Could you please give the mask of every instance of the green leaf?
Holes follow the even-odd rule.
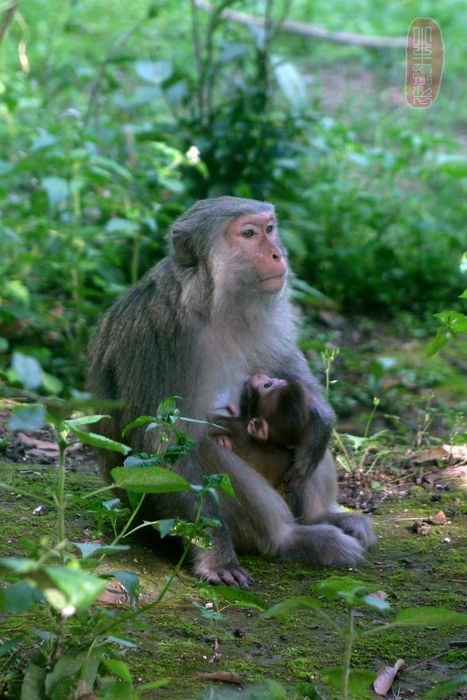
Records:
[[[73,545],[79,549],[83,557],[90,557],[96,553],[108,553],[128,550],[131,547],[128,545],[107,545],[86,543],[72,542]]]
[[[19,408],[8,421],[7,426],[10,431],[17,431],[21,430],[26,431],[34,431],[40,429],[43,425],[46,419],[46,409],[41,405],[36,404]]]
[[[131,429],[138,427],[147,423],[153,423],[157,422],[155,418],[151,416],[141,416],[123,428],[122,437]]]
[[[201,582],[199,587],[208,588],[208,591],[214,591],[230,602],[244,606],[253,607],[262,611],[266,611],[268,607],[268,604],[258,596],[242,589],[230,587],[228,586],[214,585],[208,587],[206,584]]]
[[[454,333],[467,333],[467,316],[463,314],[456,311],[445,311],[440,313],[434,314],[435,317],[440,319],[442,323],[446,326]]]
[[[36,358],[25,355],[19,352],[14,352],[12,358],[11,366],[17,375],[19,379],[26,388],[31,390],[39,388],[42,384],[42,370],[40,364]]]
[[[390,604],[386,601],[376,596],[372,595],[365,595],[362,599],[366,604],[381,611],[384,611],[390,609]]]
[[[23,638],[24,638],[25,634],[24,633],[12,639],[7,642],[0,642],[0,657],[4,656],[10,653],[14,649],[16,648]]]
[[[371,685],[377,677],[377,674],[366,669],[350,669],[348,687],[351,694],[359,698],[364,697],[368,692]],[[346,669],[340,666],[338,667],[332,667],[324,668],[322,672],[322,677],[324,681],[333,687],[338,689],[342,688]]]
[[[330,577],[330,578],[317,583],[313,587],[313,591],[318,594],[323,595],[329,600],[336,600],[343,599],[347,605],[352,606],[358,596],[375,591],[368,585],[356,580],[343,580],[338,578]]]
[[[436,336],[429,342],[426,351],[426,357],[429,358],[433,356],[446,345],[448,341],[452,335],[445,326],[440,326],[437,330]]]
[[[427,693],[426,698],[432,698],[441,697],[467,684],[467,674],[450,680],[437,684],[432,690]]]
[[[56,207],[61,203],[67,199],[69,191],[68,182],[64,178],[53,176],[42,178],[41,183],[47,194],[50,206],[52,209]]]
[[[396,617],[394,624],[406,626],[428,626],[467,625],[467,614],[458,612],[448,609],[433,607],[421,607],[417,608],[410,608],[400,611]]]
[[[94,601],[106,588],[106,580],[102,578],[84,572],[80,570],[65,566],[44,567],[44,571],[60,592],[64,594],[66,600],[64,605],[56,605],[58,598],[54,598],[54,603],[49,598],[49,587],[44,588],[44,593],[51,604],[61,609],[70,605],[76,608],[82,608],[90,606]]]
[[[95,423],[99,421],[104,418],[110,418],[110,415],[92,415],[90,416],[86,416],[74,419],[71,419],[63,421],[64,425],[68,427],[71,431],[76,427],[89,424]]]
[[[227,495],[235,498],[235,493],[231,483],[230,478],[227,474],[216,474],[205,477],[205,482],[208,487],[213,487],[218,488]]]
[[[169,519],[159,520],[154,526],[160,533],[162,539],[171,533],[178,519],[172,518],[174,519]]]
[[[5,590],[5,599],[1,607],[6,611],[15,615],[21,614],[31,607],[45,600],[42,591],[32,587],[27,581],[23,579],[8,586]]]
[[[71,651],[61,656],[54,666],[52,671],[48,673],[45,685],[47,696],[56,700],[60,700],[71,697],[70,693],[72,693],[76,685],[76,680],[74,677],[80,670],[83,679],[90,688],[94,686],[98,668],[102,658],[102,651],[95,649],[88,655],[86,651]]]
[[[280,684],[276,681],[271,679],[266,679],[266,683],[268,687],[271,699],[278,700],[288,700],[288,695],[286,689]]]
[[[38,666],[31,662],[30,662],[27,667],[21,688],[21,700],[43,700],[45,696],[45,682],[47,674],[47,670]]]
[[[81,431],[76,428],[71,427],[70,430],[81,442],[103,449],[113,450],[125,455],[131,451],[131,448],[124,444],[94,433]]]
[[[308,596],[297,596],[286,600],[269,608],[263,615],[263,617],[271,617],[284,615],[294,610],[309,609],[321,610],[322,606],[320,601]]]
[[[137,75],[144,80],[152,84],[159,85],[166,80],[172,75],[173,70],[171,62],[166,60],[153,61],[143,59],[136,61],[135,66]]]
[[[188,490],[192,489],[189,483],[178,474],[170,470],[159,467],[135,468],[129,469],[125,467],[118,467],[112,470],[111,475],[117,486],[127,489],[137,493],[162,493]]]
[[[273,56],[272,61],[273,71],[282,93],[293,109],[299,111],[309,108],[309,100],[305,83],[301,75],[293,64],[285,61],[277,56]]]
[[[121,661],[116,659],[103,658],[102,661],[105,666],[110,670],[112,674],[130,683],[132,682],[131,674],[128,666]]]
[[[42,370],[41,372],[42,384],[46,392],[53,394],[59,394],[63,389],[63,382],[58,378]]]
[[[127,571],[118,571],[114,572],[109,572],[109,574],[117,578],[127,591],[130,598],[130,602],[133,608],[135,608],[138,602],[138,599],[140,587],[140,583],[139,578],[135,573]]]

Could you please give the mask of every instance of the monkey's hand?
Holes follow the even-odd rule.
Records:
[[[218,435],[214,438],[217,442],[217,443],[229,451],[232,451],[233,447],[231,440],[225,435]]]

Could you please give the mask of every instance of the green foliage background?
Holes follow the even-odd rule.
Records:
[[[229,194],[271,199],[277,207],[296,275],[331,298],[343,312],[394,316],[405,310],[425,321],[436,311],[453,306],[465,285],[457,265],[466,246],[465,224],[467,169],[464,134],[467,111],[462,59],[467,16],[465,0],[382,4],[367,0],[348,5],[298,0],[291,5],[290,18],[368,35],[404,36],[414,16],[432,16],[442,26],[446,57],[439,99],[427,110],[412,110],[404,103],[404,50],[373,50],[324,42],[219,20],[185,2],[175,5],[136,0],[132,2],[29,0],[20,4],[0,50],[0,348],[5,368],[14,349],[37,357],[45,369],[75,384],[81,383],[89,335],[104,309],[164,254],[164,233],[169,222],[199,197]],[[280,1],[259,5],[252,2],[225,3],[236,9],[278,20],[286,8]],[[196,145],[202,162],[196,163],[188,150]],[[364,91],[364,80],[371,78],[372,89]]]

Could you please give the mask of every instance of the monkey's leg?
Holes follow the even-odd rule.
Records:
[[[221,528],[212,528],[208,530],[211,537],[211,549],[205,549],[192,545],[190,549],[189,556],[192,570],[196,575],[210,583],[221,585],[228,585],[246,588],[253,580],[247,571],[240,566],[232,542],[228,526],[219,510],[218,504],[212,496],[208,495],[202,511],[203,516],[207,518],[218,517],[222,524]],[[167,519],[179,517],[191,522],[195,521],[197,509],[197,497],[194,491],[185,491],[181,492],[158,494],[148,494],[143,503],[141,515],[144,520]],[[201,484],[202,476],[200,465],[203,460],[202,452],[197,449],[194,453],[184,458],[177,463],[177,470],[190,484]],[[229,454],[226,449],[220,448],[225,454]],[[211,473],[217,473],[214,469]]]
[[[267,481],[233,453],[223,450],[213,441],[208,439],[203,444],[201,466],[205,474],[225,472],[229,474],[236,495],[235,499],[221,494],[221,508],[222,514],[229,528],[233,544],[238,553],[254,552],[264,555],[331,566],[353,565],[363,557],[363,547],[356,538],[347,534],[340,528],[328,522],[315,522],[315,524],[297,524],[285,500],[271,487]]]
[[[327,523],[335,526],[360,541],[365,549],[376,542],[370,519],[364,515],[343,511],[337,503],[337,479],[334,461],[328,449],[323,459],[313,473],[300,489],[290,494],[293,511],[297,516],[299,522],[306,525],[317,523]]]

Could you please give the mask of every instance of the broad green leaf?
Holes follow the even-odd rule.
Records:
[[[135,236],[139,232],[140,226],[135,222],[124,219],[119,217],[115,217],[110,219],[104,227],[104,230],[108,233],[112,233],[116,232],[125,234],[129,236]]]
[[[166,80],[172,75],[173,70],[171,62],[166,60],[153,61],[143,59],[136,61],[135,66],[137,75],[144,80],[152,84],[159,85]]]
[[[365,697],[368,693],[370,687],[376,678],[377,674],[366,669],[350,669],[349,676],[348,687],[351,694],[359,698]],[[338,689],[342,688],[344,679],[345,667],[330,667],[322,669],[322,677],[324,681],[333,687]]]
[[[310,609],[321,610],[322,606],[320,601],[308,596],[297,596],[286,600],[269,608],[263,615],[265,617],[281,616],[295,610],[306,609]]]
[[[98,649],[93,649],[89,655],[84,651],[77,652],[70,651],[59,658],[52,670],[47,676],[45,686],[47,697],[59,700],[66,697],[73,697],[69,694],[73,691],[76,682],[74,678],[69,678],[80,672],[81,677],[91,689],[95,682],[99,665],[102,659],[102,652]],[[71,685],[63,683],[66,678]]]
[[[12,368],[18,376],[23,385],[30,390],[39,388],[42,384],[42,370],[40,364],[36,358],[25,355],[19,352],[14,352],[12,358],[11,364]]]
[[[208,587],[208,591],[214,591],[230,602],[244,606],[253,607],[262,611],[266,611],[268,607],[268,604],[258,596],[242,589],[218,585],[213,585]],[[200,586],[207,588],[206,584],[201,583]]]
[[[119,580],[126,590],[130,598],[130,602],[133,608],[135,608],[138,602],[138,599],[140,587],[140,583],[139,578],[135,573],[127,571],[118,571],[114,572],[108,572],[113,576]]]
[[[366,604],[381,611],[384,611],[390,609],[390,604],[386,601],[376,596],[370,595],[366,595],[361,598]]]
[[[0,642],[0,657],[4,656],[10,653],[14,649],[15,649],[22,640],[25,635],[24,633],[6,642]]]
[[[452,311],[446,311],[434,314],[435,317],[440,319],[442,323],[450,329],[454,333],[467,333],[467,316],[463,314],[456,311],[450,310]]]
[[[135,648],[137,645],[129,640],[114,636],[115,635],[110,635],[107,637],[107,641],[121,645],[130,648]]]
[[[450,693],[467,684],[467,674],[450,680],[437,684],[432,690],[427,693],[426,698],[433,698],[442,697]]]
[[[31,662],[29,662],[26,670],[21,688],[21,700],[43,700],[45,696],[45,681],[47,674],[47,670]]]
[[[338,578],[330,577],[330,578],[317,583],[313,587],[313,591],[318,594],[323,595],[329,600],[335,600],[342,599],[348,604],[352,605],[356,597],[375,591],[371,587],[357,580],[343,580]]]
[[[281,684],[274,680],[270,679],[266,679],[266,683],[269,689],[270,697],[276,700],[288,700],[288,695],[286,690]]]
[[[90,416],[86,416],[74,419],[71,419],[63,421],[64,425],[66,425],[71,431],[76,427],[89,424],[95,423],[99,421],[104,418],[110,418],[110,415],[92,415]]]
[[[216,474],[205,477],[205,481],[208,486],[218,488],[226,494],[234,498],[235,498],[235,493],[231,483],[230,478],[227,474]]]
[[[66,602],[63,607],[70,605],[76,608],[80,608],[87,607],[92,604],[99,595],[103,592],[106,587],[106,580],[102,578],[84,572],[80,570],[65,566],[44,567],[45,572],[56,587],[66,598]],[[44,592],[50,603],[49,593],[49,589],[45,587]],[[59,609],[63,609],[59,603]],[[54,600],[57,605],[57,599]]]
[[[73,545],[79,549],[83,557],[90,557],[94,554],[99,553],[108,553],[128,550],[131,547],[128,545],[107,545],[86,543],[72,542]]]
[[[63,389],[63,382],[58,378],[42,370],[41,372],[42,384],[47,393],[54,394],[59,394]]]
[[[44,601],[44,596],[41,590],[31,587],[27,580],[23,579],[6,587],[5,592],[5,599],[2,608],[6,611],[12,614],[17,615],[22,613],[34,605]]]
[[[426,351],[426,357],[429,358],[433,356],[446,345],[449,339],[452,335],[445,326],[440,326],[437,330],[436,336],[429,342]]]
[[[178,474],[170,470],[159,467],[135,468],[130,469],[123,467],[117,467],[111,471],[113,479],[118,486],[132,491],[136,493],[162,493],[178,491],[191,490],[190,484]]]
[[[125,455],[129,453],[132,449],[128,446],[95,433],[86,432],[79,430],[76,428],[70,428],[73,433],[81,442],[103,449],[113,450]]]
[[[293,109],[299,111],[309,108],[309,100],[305,83],[299,72],[293,64],[288,62],[283,61],[279,56],[273,56],[272,61],[273,71],[282,93]]]
[[[151,416],[141,416],[123,428],[122,437],[131,429],[138,427],[147,423],[151,423],[157,422],[155,418]]]
[[[417,608],[410,608],[400,611],[396,617],[394,624],[406,626],[426,626],[467,625],[467,614],[458,612],[448,609],[433,607],[421,607]]]
[[[40,429],[43,425],[46,419],[46,409],[41,405],[36,404],[28,406],[22,407],[16,411],[8,421],[7,426],[10,431],[34,431]]]
[[[121,661],[116,659],[103,658],[102,661],[107,668],[111,671],[112,674],[130,683],[132,682],[131,674],[128,666]]]
[[[67,199],[69,192],[68,182],[63,178],[55,176],[51,176],[42,178],[41,183],[47,194],[50,206],[52,209],[56,207],[61,203]]]
[[[174,519],[169,519],[159,520],[158,523],[153,525],[160,533],[161,538],[165,537],[171,533],[178,519],[172,518]]]

